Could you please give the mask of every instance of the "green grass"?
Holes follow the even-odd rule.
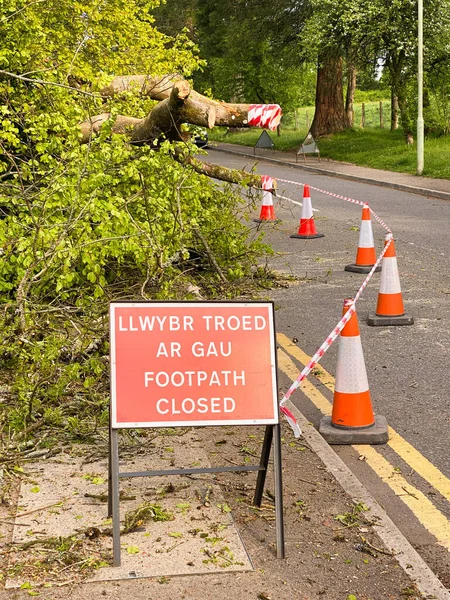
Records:
[[[415,143],[411,148],[406,145],[402,131],[398,130],[394,132],[376,127],[367,127],[363,129],[356,128],[337,134],[319,139],[318,144],[322,157],[380,169],[415,174],[417,165],[417,149]],[[450,179],[450,136],[437,137],[429,136],[425,139],[424,176],[437,178]],[[300,146],[307,132],[304,114],[299,111],[298,118],[299,130],[290,129],[282,127],[280,137],[274,132],[269,133],[278,151],[296,151]],[[237,133],[230,133],[224,128],[215,128],[210,134],[211,140],[233,143],[253,147],[261,134],[261,130],[255,129]],[[313,113],[313,109],[300,109],[309,111],[309,119]],[[388,125],[388,112],[385,112],[385,120]],[[368,113],[368,104],[366,104],[366,117]]]
[[[394,132],[384,129],[354,129],[325,138],[319,141],[319,145],[322,156],[359,165],[393,171],[415,174],[417,167],[417,149],[415,143],[411,148],[406,145],[402,131],[398,130]],[[429,137],[425,140],[424,159],[425,166],[423,176],[450,179],[450,136],[437,138]]]

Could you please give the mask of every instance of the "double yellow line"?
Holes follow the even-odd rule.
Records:
[[[397,497],[409,507],[419,521],[436,539],[439,544],[450,551],[450,522],[442,512],[438,510],[425,494],[408,482],[403,476],[374,446],[352,446],[359,454],[364,456],[365,461],[380,478],[385,483],[390,487]],[[428,460],[393,429],[389,427],[390,438],[388,444],[414,471],[426,481],[450,503],[450,480],[446,477]],[[310,357],[294,344],[283,334],[277,333],[277,341],[279,346],[278,355],[278,367],[284,374],[292,380],[297,378],[299,370],[288,354],[304,366],[309,362]],[[301,385],[301,390],[316,407],[325,415],[331,415],[332,403],[311,383],[306,380]],[[314,375],[329,391],[334,391],[334,377],[320,366]]]

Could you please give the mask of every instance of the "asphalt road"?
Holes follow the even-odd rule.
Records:
[[[375,312],[380,276],[375,274],[357,305],[366,367],[375,413],[385,415],[391,428],[399,434],[400,444],[377,447],[376,458],[362,447],[335,446],[335,450],[388,512],[398,526],[446,584],[450,588],[450,454],[448,450],[450,371],[450,347],[448,342],[450,331],[450,274],[449,270],[450,238],[447,231],[450,220],[450,202],[321,175],[259,161],[257,172],[278,178],[278,194],[302,203],[302,187],[280,181],[291,180],[368,203],[392,230],[395,241],[405,310],[415,319],[415,325],[403,327],[370,327],[365,323],[367,315]],[[272,291],[271,297],[276,303],[276,330],[288,338],[298,340],[297,346],[309,356],[313,355],[340,319],[344,297],[353,297],[366,276],[344,272],[344,266],[355,261],[362,207],[313,190],[311,195],[317,230],[326,237],[312,240],[292,239],[288,236],[298,230],[301,207],[284,198],[275,200],[275,213],[280,222],[263,224],[266,239],[276,252],[269,262],[272,268],[295,275],[300,284]],[[313,394],[297,390],[291,399],[316,428],[322,415]],[[210,150],[206,160],[235,168],[252,167],[253,160]],[[293,369],[281,368],[280,385],[284,392],[289,386],[293,371],[303,368],[296,354],[287,352]],[[322,358],[321,365],[332,377],[336,371],[337,341]],[[372,221],[377,255],[381,251],[385,234],[384,228]],[[332,392],[318,381],[312,382],[325,399],[332,402]],[[397,450],[400,446],[406,449],[402,456]]]

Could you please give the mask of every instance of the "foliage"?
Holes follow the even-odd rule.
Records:
[[[103,6],[90,0],[62,0],[55,4],[47,2],[28,2],[24,0],[0,0],[0,30],[2,38],[1,68],[17,73],[45,71],[47,78],[53,74],[62,81],[70,76],[91,82],[98,81],[100,75],[124,74],[140,72],[147,72],[157,75],[179,68],[187,75],[198,65],[192,52],[193,46],[183,35],[174,40],[167,37],[152,26],[154,21],[150,11],[159,4],[159,0],[112,0]]]
[[[310,102],[311,92],[314,93],[314,77],[311,85],[310,70],[302,68],[297,55],[295,61],[283,50],[283,45],[278,43],[274,34],[274,6],[264,2],[236,0],[227,0],[219,3],[214,0],[168,0],[166,4],[155,11],[157,23],[173,34],[184,27],[192,39],[198,44],[202,56],[207,62],[207,68],[196,72],[194,77],[196,88],[203,91],[210,90],[214,96],[224,100],[248,102],[279,102],[285,110]],[[305,96],[305,88],[308,88],[308,97]]]
[[[107,304],[112,299],[184,298],[211,297],[235,293],[235,287],[247,275],[262,248],[258,235],[250,241],[244,221],[249,200],[243,200],[229,187],[212,185],[209,180],[173,160],[174,148],[167,141],[155,147],[134,147],[106,126],[90,144],[80,146],[78,124],[90,115],[103,111],[111,112],[110,126],[117,112],[143,117],[154,103],[130,96],[104,104],[96,91],[113,75],[146,71],[154,75],[176,71],[187,75],[200,65],[194,46],[184,35],[171,39],[155,29],[150,12],[158,1],[110,0],[107,10],[89,0],[54,4],[21,0],[0,0],[2,47],[0,54],[0,90],[2,118],[0,125],[0,179],[0,290],[2,339],[0,345],[3,376],[11,377],[12,391],[0,421],[5,431],[23,438],[44,424],[54,431],[63,428],[70,436],[91,434],[107,423]],[[6,75],[4,71],[49,82],[43,86]],[[184,152],[194,153],[195,147],[183,144]]]
[[[267,33],[260,31],[257,24],[257,17],[252,10],[232,3],[202,2],[199,12],[199,45],[208,58],[208,69],[196,77],[203,86],[211,88],[213,94],[226,100],[233,100],[238,102],[257,101],[264,103],[278,102],[285,111],[303,103],[305,99],[301,93],[305,77],[309,74],[302,69],[300,64],[292,64],[281,55],[275,54]]]
[[[416,77],[417,67],[417,2],[413,0],[309,0],[225,0],[219,3],[214,0],[169,0],[159,11],[159,19],[172,34],[183,26],[187,27],[190,37],[199,45],[202,57],[208,62],[208,67],[194,76],[204,89],[209,89],[222,98],[280,102],[286,112],[309,103],[314,92],[314,80],[309,77],[310,69],[302,70],[304,64],[315,65],[324,60],[328,52],[339,55],[358,70],[357,85],[362,90],[379,90],[378,78],[383,71],[382,91],[365,96],[357,95],[355,101],[383,100],[391,95],[383,90],[391,88],[400,105],[403,130],[407,134],[415,130],[417,95]],[[424,7],[425,124],[428,130],[444,133],[448,131],[449,97],[447,79],[450,42],[450,0],[427,0]]]
[[[428,78],[426,102],[424,100],[424,117],[427,129],[447,135],[450,133],[450,79],[447,65],[442,65],[441,68],[435,70]]]
[[[355,92],[355,103],[367,103],[377,101],[382,101],[386,100],[389,96],[389,90],[382,88],[378,89],[364,90],[357,89]]]

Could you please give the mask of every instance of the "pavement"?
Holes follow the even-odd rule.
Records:
[[[446,200],[450,200],[450,179],[437,179],[403,173],[387,171],[354,165],[350,163],[339,162],[307,155],[306,159],[294,152],[286,152],[258,149],[255,153],[253,148],[234,144],[211,142],[210,147],[216,150],[277,164],[285,164],[306,171],[337,177],[362,183],[368,183],[407,192]]]

